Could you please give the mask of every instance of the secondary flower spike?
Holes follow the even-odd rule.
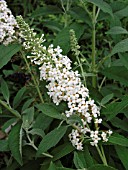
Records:
[[[68,106],[68,110],[65,111],[65,114],[68,118],[73,115],[77,115],[80,118],[81,122],[72,124],[74,128],[69,136],[69,138],[73,146],[79,150],[83,150],[83,143],[82,143],[84,139],[91,139],[90,145],[97,146],[99,141],[107,142],[110,135],[111,135],[112,131],[108,130],[109,131],[104,131],[100,130],[100,125],[102,122],[100,115],[100,109],[90,97],[89,95],[89,91],[82,83],[78,71],[73,71],[71,65],[71,60],[67,56],[62,54],[62,50],[58,45],[55,49],[52,44],[47,48],[43,44],[44,40],[43,38],[44,34],[40,39],[36,37],[36,33],[34,33],[32,29],[30,29],[29,25],[25,23],[21,16],[17,17],[17,23],[18,23],[21,35],[24,40],[23,44],[24,50],[30,51],[31,55],[27,56],[33,63],[39,65],[40,75],[40,80],[45,80],[47,83],[48,94],[56,105],[59,105],[61,101],[65,101]]]

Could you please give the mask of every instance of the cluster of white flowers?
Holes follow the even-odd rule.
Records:
[[[17,25],[17,23],[9,8],[7,6],[6,1],[2,0],[0,0],[0,43],[5,44],[3,45],[7,45],[12,42],[13,42],[15,38],[16,38],[14,34],[15,34],[15,28]]]
[[[73,115],[78,115],[83,123],[74,123],[73,126],[77,128],[72,130],[71,134],[69,134],[69,138],[72,144],[79,150],[83,149],[82,143],[84,138],[92,139],[90,143],[92,146],[97,146],[98,142],[101,140],[105,142],[107,141],[109,136],[111,135],[112,131],[101,131],[99,125],[103,121],[100,117],[100,112],[99,108],[89,96],[89,92],[87,88],[82,84],[78,71],[73,71],[71,67],[71,60],[66,56],[62,54],[62,50],[58,45],[55,49],[52,44],[47,48],[41,44],[44,42],[43,35],[40,39],[35,37],[36,35],[23,20],[20,16],[17,20],[21,31],[21,35],[24,40],[23,47],[27,50],[31,50],[31,55],[27,57],[35,64],[39,65],[40,75],[40,80],[44,80],[48,82],[47,86],[49,96],[53,99],[53,102],[58,106],[61,101],[65,101],[67,103],[69,110],[65,111],[65,114],[68,118]]]

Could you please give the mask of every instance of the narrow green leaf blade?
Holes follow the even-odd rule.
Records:
[[[77,169],[81,169],[79,168],[83,169],[81,168],[86,168],[87,166],[86,162],[84,158],[83,152],[74,152],[74,159],[73,160],[75,165]]]
[[[19,123],[18,123],[14,126],[13,126],[9,135],[9,139],[8,137],[9,143],[9,147],[11,151],[13,156],[21,166],[22,164],[22,129],[20,121]]]
[[[128,95],[125,95],[122,99],[122,101],[121,102],[117,102],[113,103],[107,105],[106,108],[105,107],[102,111],[102,115],[103,114],[107,116],[107,120],[111,120],[112,119],[125,108],[128,106]]]
[[[31,133],[29,134],[41,136],[43,138],[45,135],[44,131],[42,129],[34,128],[28,132]]]
[[[106,96],[101,100],[101,104],[103,105],[109,102],[113,97],[113,93],[111,94],[109,94]]]
[[[57,170],[55,164],[52,162],[51,162],[49,167],[48,170]]]
[[[38,8],[32,13],[32,17],[37,17],[51,14],[57,14],[62,13],[62,10],[56,6],[52,5],[48,5],[43,7]]]
[[[84,157],[87,167],[90,167],[94,164],[93,159],[89,151],[88,145],[87,147],[85,144],[84,149]]]
[[[104,75],[110,79],[113,79],[120,82],[122,84],[128,86],[128,78],[127,74],[128,76],[128,71],[125,67],[121,66],[113,66],[111,67],[106,68],[102,71],[101,71],[103,75]]]
[[[26,90],[26,87],[25,86],[23,87],[19,90],[14,98],[13,103],[13,108],[15,108],[19,105],[23,98],[24,94]]]
[[[10,95],[9,91],[8,86],[5,80],[3,79],[2,78],[1,85],[1,91],[5,100],[7,101],[8,104],[9,102]]]
[[[58,119],[62,119],[62,115],[60,113],[52,104],[44,103],[42,104],[40,104],[36,105],[37,108],[41,111],[43,111],[41,112],[48,116],[54,118]]]
[[[34,117],[34,107],[29,107],[31,108],[26,108],[28,109],[24,110],[23,115],[23,127],[25,128],[29,128],[31,125],[33,121]]]
[[[128,139],[121,135],[117,134],[114,134],[109,137],[109,142],[115,145],[116,144],[122,146],[128,147]]]
[[[0,69],[10,61],[11,57],[15,54],[21,49],[21,45],[17,44],[11,44],[7,46],[1,45],[0,46]]]
[[[41,113],[37,116],[37,117],[33,125],[33,128],[38,128],[44,130],[49,126],[53,119],[54,118],[52,118]]]
[[[115,11],[115,15],[116,15],[121,19],[124,17],[128,17],[128,4],[126,7],[116,12]]]
[[[38,148],[37,155],[38,156],[42,153],[46,152],[47,150],[54,146],[59,142],[66,132],[67,128],[67,126],[62,126],[53,130],[44,137],[40,144]]]
[[[111,119],[111,124],[114,126],[127,132],[128,130],[128,124],[127,119],[122,119],[124,120],[117,118],[119,117],[113,117],[115,118]]]
[[[87,169],[90,170],[118,170],[112,167],[99,164],[95,164],[95,165]]]
[[[118,156],[123,164],[126,170],[127,168],[128,170],[128,155],[127,157],[128,153],[128,148],[120,146],[115,146],[116,151]]]
[[[127,38],[123,40],[118,43],[114,46],[110,55],[111,56],[117,53],[124,52],[128,51],[128,38]]]
[[[67,142],[59,146],[54,149],[53,150],[51,153],[53,156],[53,161],[59,160],[61,158],[72,152],[72,151],[76,149],[72,146],[71,142]]]
[[[114,26],[116,27],[113,27],[109,30],[105,33],[107,34],[128,34],[128,31],[125,29],[119,26]]]

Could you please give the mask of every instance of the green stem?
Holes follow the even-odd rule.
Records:
[[[81,70],[81,72],[84,82],[85,88],[86,86],[86,79],[84,75],[84,71],[81,63],[78,56],[76,56],[78,62]]]
[[[101,151],[104,159],[105,165],[107,165],[107,161],[105,155],[102,145],[101,146]]]
[[[30,143],[28,144],[31,146],[37,151],[38,149],[35,145],[33,141],[31,139],[28,133],[30,132],[26,131],[26,134],[28,139]],[[42,153],[43,155],[48,157],[53,158],[53,156],[47,153]]]
[[[96,42],[95,43],[96,34],[95,28],[96,22],[96,15],[95,17],[96,13],[96,7],[97,6],[93,5],[93,9],[92,22],[92,71],[95,75],[96,63],[95,62],[95,58],[96,48],[95,50]],[[96,84],[97,80],[96,81],[96,76],[93,76],[92,79],[92,85],[95,89],[96,88]]]
[[[106,77],[104,77],[100,85],[99,86],[99,92],[101,90],[102,86],[106,79]]]
[[[103,163],[103,164],[107,166],[107,163],[106,158],[104,154],[103,148],[100,150],[99,146],[96,146],[96,148]]]
[[[0,99],[0,104],[2,105],[15,116],[20,119],[21,119],[21,115],[15,110],[14,110],[3,101]]]
[[[28,70],[31,75],[33,81],[37,91],[40,99],[42,103],[44,103],[41,92],[40,91],[37,81],[34,75],[33,75],[28,62],[23,52],[21,51],[22,56],[27,66]]]

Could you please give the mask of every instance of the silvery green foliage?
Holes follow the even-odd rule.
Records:
[[[15,38],[16,38],[14,34],[15,34],[15,28],[17,25],[17,23],[13,15],[12,14],[11,10],[7,7],[6,1],[2,0],[0,0],[0,43],[5,44],[3,45],[7,45],[12,42],[13,42]]]

